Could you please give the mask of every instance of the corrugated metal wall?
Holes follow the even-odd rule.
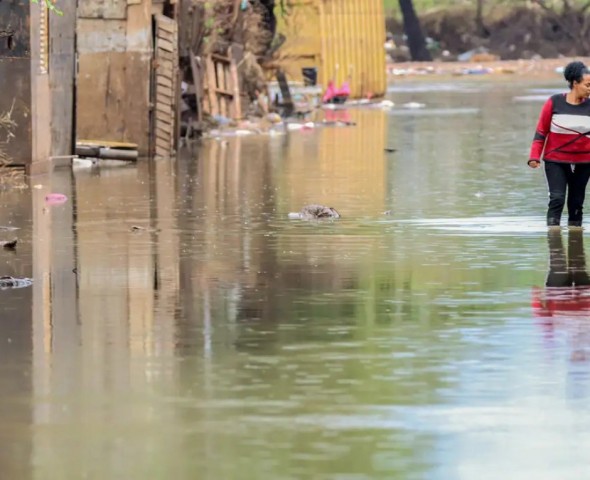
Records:
[[[279,23],[279,29],[288,38],[281,50],[281,64],[291,79],[302,80],[301,67],[318,67],[319,81],[324,87],[331,78],[339,85],[350,76],[351,82],[352,96],[358,98],[370,95],[379,96],[385,94],[386,86],[384,40],[385,42],[385,20],[383,2],[379,0],[292,0],[288,16]]]

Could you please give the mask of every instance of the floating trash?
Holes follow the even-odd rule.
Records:
[[[16,247],[18,240],[16,239],[9,241],[0,241],[0,247],[1,247],[8,250],[14,250]]]
[[[9,276],[2,276],[0,279],[0,290],[11,289],[25,288],[31,286],[33,282],[32,279],[26,278],[16,278]]]
[[[422,103],[414,102],[409,102],[405,104],[404,103],[403,107],[409,109],[420,109],[425,108],[426,105]]]
[[[322,219],[335,219],[340,218],[340,215],[334,208],[321,205],[311,204],[313,205],[308,205],[302,208],[301,212],[292,212],[288,214],[288,219],[301,219],[305,220]]]
[[[52,193],[47,195],[45,199],[47,204],[52,205],[60,205],[66,202],[67,200],[67,196],[63,194],[56,193]]]

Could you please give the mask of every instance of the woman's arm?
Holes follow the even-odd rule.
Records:
[[[546,102],[542,108],[531,147],[529,156],[528,165],[536,169],[540,164],[540,161],[547,137],[550,131],[553,107],[553,101],[550,97]]]

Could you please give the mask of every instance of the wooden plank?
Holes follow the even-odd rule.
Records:
[[[156,90],[156,95],[158,98],[158,100],[155,105],[157,110],[158,106],[159,105],[172,105],[173,100],[171,95],[167,95],[160,92],[160,91]]]
[[[202,120],[202,92],[200,91],[201,79],[201,72],[197,64],[195,56],[191,52],[190,57],[190,62],[191,70],[193,78],[194,88],[196,98],[197,110],[197,119],[200,123]]]
[[[158,47],[159,49],[173,53],[176,51],[176,45],[172,42],[166,39],[158,38]]]
[[[243,116],[241,101],[240,86],[240,79],[238,69],[238,64],[243,60],[244,54],[244,50],[242,46],[234,44],[228,48],[228,54],[231,60],[229,68],[231,90],[233,94],[232,111],[232,117],[235,119],[241,119]]]
[[[127,66],[127,57],[125,53],[115,52],[110,53],[104,52],[100,53],[83,54],[79,55],[79,68],[77,92],[77,109],[76,109],[78,136],[84,138],[96,138],[108,140],[129,141],[134,141],[125,137],[125,122],[126,110],[118,99],[127,98],[124,79],[120,74]]]
[[[208,90],[208,94],[210,106],[210,110],[209,112],[212,116],[219,115],[219,105],[215,91],[217,85],[215,67],[213,60],[211,56],[207,56],[206,61],[206,73]]]
[[[173,120],[170,116],[171,109],[169,105],[168,111],[162,110],[157,111],[156,116],[159,122],[158,126],[162,125],[166,125],[168,127],[172,125],[173,124]]]
[[[154,114],[155,118],[159,114],[171,115],[172,109],[173,111],[173,105],[172,107],[171,103],[167,103],[157,102],[157,103],[154,109]],[[168,122],[170,123],[172,122],[169,118]]]
[[[231,92],[227,90],[222,90],[224,89],[217,88],[216,90],[215,88],[215,93],[216,93],[225,97],[228,97],[233,98],[234,96],[235,95]]]
[[[226,56],[223,56],[219,54],[214,53],[212,54],[211,55],[212,59],[217,62],[228,64],[230,63],[230,58]]]
[[[160,63],[164,61],[165,60],[170,62],[174,62],[175,58],[174,59],[174,54],[170,52],[161,50],[163,51],[159,51],[157,56],[158,60]]]
[[[135,150],[138,148],[138,144],[112,141],[100,140],[95,140],[81,139],[76,142],[77,145],[93,147],[99,148],[100,147],[106,147],[120,149],[124,149]]]
[[[153,53],[151,1],[144,0],[139,4],[132,4],[127,6],[127,47],[128,63],[125,71],[125,81],[127,92],[125,99],[129,113],[126,124],[126,137],[135,139],[139,146],[140,155],[148,155],[150,144],[150,102],[151,89],[150,82]]]
[[[155,18],[158,28],[161,32],[162,30],[176,35],[177,29],[177,25],[175,20],[170,18],[163,15],[156,15]]]
[[[167,87],[171,88],[170,89],[171,94],[172,92],[173,83],[171,79],[163,76],[158,75],[157,80],[157,85]]]
[[[154,136],[155,153],[159,156],[170,156],[173,152],[176,141],[176,102],[178,86],[177,77],[178,38],[176,21],[160,15],[155,15],[156,25],[156,60],[157,68],[155,69]]]

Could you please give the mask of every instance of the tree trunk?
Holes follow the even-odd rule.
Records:
[[[477,0],[476,9],[476,16],[475,21],[478,35],[482,38],[488,38],[490,35],[490,31],[486,26],[484,22],[484,16],[483,12],[484,4],[485,0]]]
[[[427,49],[424,35],[418,18],[415,11],[412,0],[399,0],[400,8],[403,16],[404,30],[406,34],[412,60],[417,61],[432,61],[432,57]]]

